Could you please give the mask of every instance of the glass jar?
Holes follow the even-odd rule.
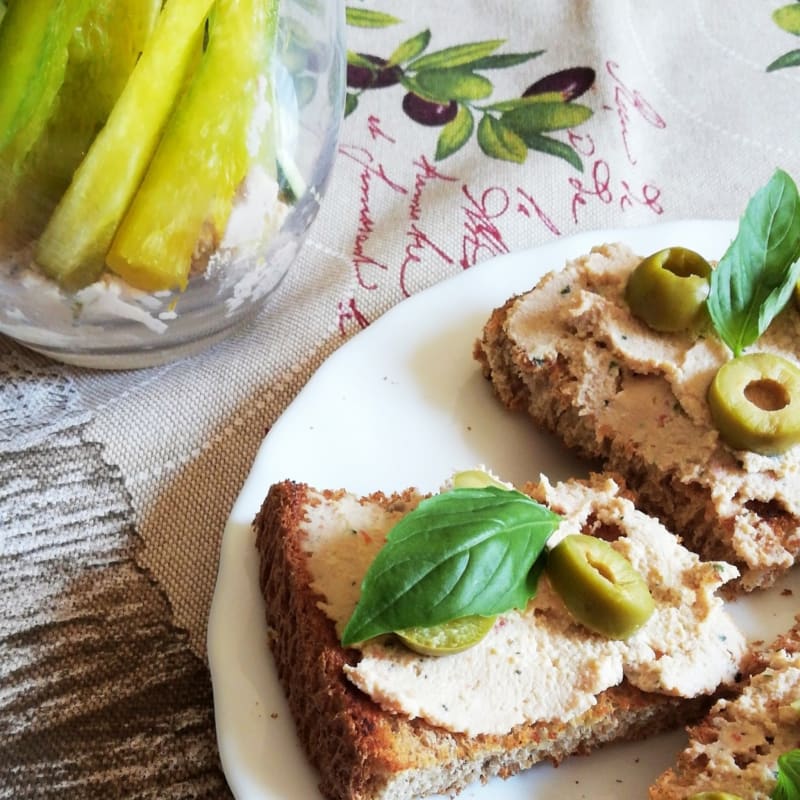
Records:
[[[82,0],[60,17],[45,12],[46,3],[15,2],[0,18],[0,261],[0,332],[56,360],[94,368],[125,369],[159,364],[195,352],[228,335],[263,305],[286,274],[317,211],[333,164],[344,101],[344,9],[340,0],[183,0],[145,0]]]

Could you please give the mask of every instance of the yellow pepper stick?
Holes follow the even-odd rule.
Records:
[[[0,226],[8,232],[4,238],[10,243],[20,244],[39,235],[57,202],[68,186],[74,171],[105,122],[128,79],[157,21],[162,4],[160,0],[96,0],[70,39],[65,73],[49,120],[23,162],[0,183]]]
[[[103,270],[106,254],[117,227],[138,187],[161,137],[168,118],[183,85],[188,66],[203,34],[205,19],[214,0],[167,0],[144,50],[107,121],[75,173],[69,187],[57,206],[38,243],[35,258],[45,271],[68,288],[76,288],[95,280]]]
[[[231,212],[234,196],[253,162],[263,156],[264,133],[256,131],[255,141],[248,145],[259,95],[267,101],[267,67],[277,15],[277,0],[218,0],[210,20],[207,49],[189,88],[173,116],[146,175],[116,235],[107,259],[110,268],[132,286],[148,291],[186,288],[193,256],[202,256],[219,243]]]
[[[13,178],[52,114],[55,99],[64,79],[68,55],[68,44],[75,28],[83,20],[92,0],[17,0],[8,11],[0,32],[0,177],[4,184]]]

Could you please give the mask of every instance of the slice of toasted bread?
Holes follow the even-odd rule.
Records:
[[[650,800],[682,800],[702,791],[722,791],[753,800],[769,800],[776,786],[777,761],[779,756],[800,746],[800,709],[796,706],[800,697],[800,621],[768,647],[755,650],[745,668],[750,675],[739,696],[718,701],[709,713],[700,723],[689,728],[689,746],[679,754],[675,766],[662,774],[649,791]]]
[[[567,446],[622,476],[644,510],[660,518],[690,548],[707,560],[720,559],[737,565],[742,577],[729,588],[746,591],[769,585],[793,564],[800,550],[800,446],[782,455],[769,457],[729,448],[721,439],[712,422],[705,395],[712,378],[731,354],[710,328],[702,333],[656,333],[633,316],[624,298],[626,280],[641,258],[622,244],[605,245],[545,276],[533,290],[512,298],[491,314],[473,351],[499,398],[508,408],[526,411],[539,426],[556,434]],[[800,315],[789,307],[760,338],[756,347],[795,360],[800,336]]]
[[[588,708],[570,719],[524,722],[502,732],[478,733],[454,730],[386,708],[356,687],[347,674],[367,657],[358,650],[341,647],[337,627],[358,598],[360,582],[348,576],[365,572],[369,556],[381,545],[389,527],[422,499],[412,490],[389,496],[379,493],[359,498],[342,491],[323,491],[288,481],[272,485],[254,524],[271,650],[302,746],[318,773],[322,795],[337,800],[408,800],[434,794],[452,794],[477,781],[510,776],[541,761],[559,762],[571,754],[586,753],[611,741],[638,739],[697,720],[718,696],[717,675],[702,695],[682,697],[638,689],[626,678],[597,694]],[[689,598],[685,604],[709,609],[718,599],[697,593],[698,582],[712,581],[715,588],[727,577],[712,577],[725,572],[724,565],[704,565],[663,595]],[[617,523],[604,521],[567,490],[558,512],[570,514],[577,528],[598,535],[611,536]],[[735,642],[738,632],[732,631],[729,651],[721,648],[726,681],[734,679],[745,644]],[[614,521],[625,515],[628,524],[637,525],[638,513],[620,492],[620,505],[613,509]],[[529,493],[546,503],[553,493],[547,482],[529,488]],[[649,663],[670,655],[644,648],[642,660]],[[461,656],[430,659],[438,664]],[[700,561],[684,550],[695,566]]]

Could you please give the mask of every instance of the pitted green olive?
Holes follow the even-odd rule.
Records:
[[[740,795],[730,793],[721,791],[704,791],[691,795],[687,800],[743,800]]]
[[[718,371],[709,387],[708,402],[713,422],[723,440],[734,449],[751,451],[766,455],[779,455],[800,442],[800,367],[787,359],[772,353],[753,353],[728,360]]]
[[[489,473],[480,469],[470,469],[456,472],[453,477],[453,484],[454,488],[482,488],[490,486],[508,490],[510,487],[495,478]]]
[[[566,535],[547,555],[546,571],[551,583],[573,616],[589,629],[613,639],[626,639],[635,633],[652,615],[655,605],[646,582],[625,557],[604,540],[581,534]]]
[[[488,634],[494,624],[496,617],[488,616],[470,615],[437,625],[406,628],[395,632],[404,644],[412,650],[423,655],[440,656],[459,653],[477,644]]]
[[[657,252],[643,259],[630,275],[626,285],[625,298],[633,314],[655,330],[661,332],[676,332],[693,328],[705,317],[705,301],[709,293],[711,266],[701,255],[687,248],[671,247]]]

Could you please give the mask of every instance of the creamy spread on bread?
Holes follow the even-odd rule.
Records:
[[[800,709],[796,706],[800,697],[800,654],[780,650],[773,654],[766,669],[752,677],[749,685],[736,700],[720,700],[704,723],[700,737],[695,735],[683,756],[687,763],[697,765],[697,773],[691,783],[679,778],[681,796],[687,797],[694,792],[709,790],[723,791],[758,800],[769,800],[775,787],[775,770],[778,756],[796,748],[800,737]]]
[[[790,567],[794,559],[781,540],[781,529],[768,523],[774,511],[785,512],[800,520],[800,446],[774,457],[733,450],[722,442],[711,418],[706,398],[708,387],[718,369],[732,354],[710,329],[705,335],[656,333],[632,315],[623,296],[628,277],[641,259],[623,244],[602,246],[543,278],[536,289],[518,298],[508,318],[508,334],[534,363],[565,361],[576,384],[576,411],[594,418],[598,440],[607,440],[666,474],[674,474],[681,483],[702,486],[710,492],[716,516],[725,521],[719,536],[729,537],[734,552],[751,571],[756,582],[760,573]],[[771,352],[796,361],[800,329],[800,315],[791,307],[778,316],[750,351]]]
[[[503,613],[485,639],[462,653],[437,658],[417,655],[388,635],[363,643],[359,662],[346,668],[347,677],[384,709],[467,734],[506,733],[518,724],[547,720],[567,721],[592,707],[599,693],[626,680],[645,691],[689,697],[713,691],[721,683],[734,680],[746,644],[715,593],[719,586],[738,575],[736,568],[724,563],[705,563],[687,550],[658,521],[639,512],[611,478],[595,477],[590,484],[574,482],[552,485],[545,480],[530,489],[532,495],[564,517],[552,541],[573,531],[614,533],[613,543],[646,579],[657,607],[649,621],[630,639],[618,642],[593,633],[575,621],[543,576],[536,596],[524,611]],[[339,635],[356,606],[363,577],[396,521],[411,508],[407,505],[387,510],[345,494],[307,506],[304,537],[314,589],[321,597],[320,608],[335,622]]]

